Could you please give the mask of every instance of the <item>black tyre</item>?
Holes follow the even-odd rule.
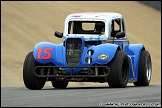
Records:
[[[130,64],[129,66],[129,59],[126,53],[122,51],[117,51],[114,57],[110,63],[108,65],[109,69],[110,67],[110,72],[108,76],[108,83],[110,87],[115,88],[123,88],[127,86],[129,75],[129,70],[130,72],[129,68]]]
[[[56,88],[63,89],[67,87],[68,83],[68,81],[66,80],[62,80],[64,81],[51,81],[53,87]]]
[[[150,82],[152,73],[152,66],[150,53],[148,51],[142,50],[140,56],[139,63],[138,67],[139,65],[138,70],[138,75],[137,82],[134,82],[134,85],[137,86],[148,86]]]
[[[26,57],[24,61],[23,70],[23,79],[25,86],[29,89],[34,90],[38,90],[43,88],[45,84],[46,81],[45,78],[39,78],[36,76],[35,76],[34,72],[34,68],[39,65],[39,63],[35,61],[34,57],[33,56],[33,52],[29,52]],[[38,69],[37,71],[39,71]]]

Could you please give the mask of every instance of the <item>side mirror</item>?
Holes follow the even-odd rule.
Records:
[[[62,38],[63,37],[63,33],[58,31],[55,31],[54,35],[59,38]]]
[[[125,32],[123,31],[124,32],[120,32],[116,33],[115,37],[118,38],[126,37],[125,36]]]

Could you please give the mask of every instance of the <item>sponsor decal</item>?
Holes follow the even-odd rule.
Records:
[[[108,60],[108,55],[104,54],[100,54],[99,56],[98,54],[98,59],[104,60]]]

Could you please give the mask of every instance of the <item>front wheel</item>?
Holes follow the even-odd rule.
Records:
[[[151,78],[152,70],[151,57],[148,51],[142,50],[144,51],[141,51],[138,68],[138,77],[137,82],[134,82],[134,85],[137,86],[148,86],[150,82]]]
[[[122,88],[126,87],[127,83],[128,83],[129,73],[130,69],[129,71],[129,61],[128,57],[126,53],[122,51],[117,51],[114,57],[110,63],[108,63],[108,67],[110,68],[110,72],[108,76],[108,83],[110,87],[115,88]]]
[[[63,89],[67,87],[68,83],[68,81],[66,80],[62,80],[64,81],[50,81],[52,82],[52,86],[55,88]]]
[[[34,68],[40,64],[36,61],[35,60],[33,56],[33,52],[29,52],[26,57],[24,61],[23,70],[23,79],[25,86],[29,89],[34,90],[38,90],[43,88],[45,84],[46,80],[45,78],[39,78],[36,76],[35,76],[34,72]],[[38,69],[37,71],[39,71]]]

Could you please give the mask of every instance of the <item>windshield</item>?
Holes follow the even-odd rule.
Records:
[[[102,21],[70,21],[68,25],[68,34],[91,34],[95,35],[93,34],[100,35],[104,35],[105,33],[105,23]]]

